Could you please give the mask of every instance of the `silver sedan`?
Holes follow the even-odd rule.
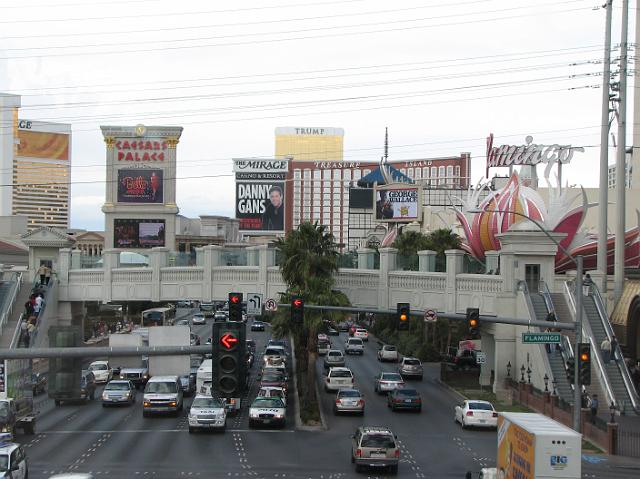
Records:
[[[375,383],[374,388],[376,393],[380,394],[387,393],[395,389],[402,388],[405,384],[403,379],[401,375],[397,373],[382,372],[377,376],[375,378]]]
[[[334,414],[345,413],[357,413],[364,416],[365,403],[363,394],[357,389],[343,389],[338,391],[334,405]]]

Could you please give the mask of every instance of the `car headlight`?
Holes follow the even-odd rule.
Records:
[[[4,425],[3,427],[2,425],[1,431],[4,432],[10,432],[10,427],[9,429],[8,425]]]
[[[108,399],[108,398],[107,394],[103,393],[102,395],[102,399]]]
[[[250,412],[250,418],[258,418],[258,416],[259,416],[257,412]]]

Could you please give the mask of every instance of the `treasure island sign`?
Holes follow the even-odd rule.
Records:
[[[537,144],[533,143],[533,137],[529,135],[525,139],[525,145],[502,145],[498,147],[493,145],[494,135],[490,134],[487,138],[487,147],[486,154],[487,162],[486,173],[487,179],[489,176],[489,168],[496,167],[507,167],[527,165],[536,165],[540,163],[546,164],[545,173],[545,177],[547,177],[553,165],[557,163],[559,168],[562,164],[566,164],[570,162],[575,152],[584,152],[584,148],[557,144],[547,145]]]

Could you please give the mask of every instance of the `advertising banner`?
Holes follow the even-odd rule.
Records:
[[[118,182],[117,201],[120,203],[155,203],[159,204],[163,203],[163,170],[159,169],[118,169]]]
[[[114,219],[114,248],[149,248],[161,246],[165,246],[165,220],[132,219]]]
[[[285,182],[270,182],[266,181],[244,182],[236,181],[236,218],[240,220],[239,230],[247,232],[283,232],[285,227],[284,220],[285,210],[284,206],[285,188]]]
[[[524,429],[506,419],[502,416],[498,417],[498,456],[497,461],[498,477],[506,479],[533,479],[535,476],[535,437]]]
[[[18,130],[18,136],[19,140],[18,149],[18,156],[23,157],[62,160],[69,161],[69,135],[65,134],[43,132],[39,132],[24,130]]]
[[[418,219],[420,203],[419,202],[419,192],[418,188],[412,187],[395,187],[397,188],[379,189],[376,190],[376,220],[386,221],[410,222]]]

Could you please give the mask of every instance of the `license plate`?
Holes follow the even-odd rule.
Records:
[[[411,399],[407,399],[403,401],[406,403],[410,403],[413,401]]]
[[[482,419],[481,418],[480,423],[486,423],[486,420]]]
[[[370,456],[372,458],[384,458],[387,456],[383,453],[371,453]]]
[[[268,424],[272,421],[269,419],[263,419],[263,423],[266,424]]]

